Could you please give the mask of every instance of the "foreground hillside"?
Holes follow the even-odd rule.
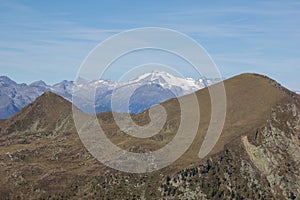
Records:
[[[209,123],[211,114],[210,105],[210,97],[207,88],[196,92],[199,101],[201,118],[197,135],[193,143],[187,152],[173,164],[159,171],[145,174],[129,174],[110,169],[92,157],[83,146],[77,134],[72,117],[72,105],[64,99],[50,92],[46,93],[8,120],[0,121],[1,130],[0,141],[0,196],[4,199],[24,198],[59,199],[76,199],[80,198],[93,199],[233,199],[300,199],[300,193],[300,100],[298,95],[287,90],[269,78],[253,74],[244,74],[225,81],[227,97],[227,116],[222,134],[217,144],[211,153],[202,160],[197,156]],[[155,150],[163,146],[171,140],[176,132],[180,119],[180,109],[177,99],[172,99],[162,104],[166,109],[168,116],[167,121],[163,129],[159,134],[148,139],[139,139],[128,136],[121,132],[115,124],[111,113],[105,113],[98,115],[99,120],[109,139],[117,145],[130,151],[139,152]],[[148,111],[132,116],[138,124],[148,124]],[[89,120],[89,116],[81,112],[82,117]],[[181,98],[189,98],[189,95]]]

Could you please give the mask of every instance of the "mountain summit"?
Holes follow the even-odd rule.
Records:
[[[68,101],[61,97],[51,92],[45,92],[32,103],[27,106],[9,120],[5,121],[7,129],[2,129],[2,134],[8,134],[12,132],[29,132],[56,131],[75,131],[72,116],[72,104]]]
[[[0,76],[0,86],[3,87],[7,87],[11,85],[15,85],[17,83],[11,80],[11,79],[6,76]]]
[[[207,80],[205,78],[197,80],[195,80],[191,78],[184,78],[176,77],[166,72],[154,71],[150,72],[152,73],[146,73],[128,82],[132,83],[147,84],[156,84],[161,86],[164,88],[169,89],[176,88],[174,87],[180,88],[183,90],[183,94],[187,94],[198,90],[208,86]],[[182,96],[182,93],[179,93],[178,96]]]
[[[29,86],[34,87],[48,87],[48,86],[44,81],[40,80],[41,81],[36,81],[30,84]]]

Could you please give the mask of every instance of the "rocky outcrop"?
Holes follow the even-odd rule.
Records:
[[[252,140],[250,143],[247,136],[243,137],[243,143],[252,162],[255,166],[267,179],[272,189],[272,192],[277,195],[282,195],[288,199],[292,199],[299,198],[300,190],[300,173],[299,169],[300,163],[300,117],[298,107],[294,104],[290,104],[276,107],[273,111],[271,117],[266,126],[259,131]]]
[[[237,141],[233,141],[225,150],[203,162],[199,166],[186,169],[172,176],[166,176],[160,189],[162,195],[167,199],[260,199],[300,199],[300,116],[299,107],[295,104],[288,104],[275,107],[272,112],[270,118],[264,126],[258,129],[256,133],[250,133],[241,137],[241,146]]]

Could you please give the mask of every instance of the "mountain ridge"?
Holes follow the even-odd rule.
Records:
[[[154,105],[161,103],[166,100],[175,97],[182,96],[195,91],[219,80],[209,79],[192,80],[175,77],[167,73],[159,72],[153,72],[143,75],[152,75],[154,79],[150,80],[138,78],[130,80],[126,82],[115,82],[103,80],[97,80],[91,81],[79,78],[75,81],[69,81],[65,80],[59,83],[52,85],[48,85],[43,81],[36,81],[28,85],[23,83],[19,84],[4,76],[0,80],[0,100],[7,103],[0,107],[0,118],[6,118],[10,117],[22,108],[32,102],[44,92],[51,91],[61,96],[70,101],[72,101],[72,96],[75,91],[78,96],[78,101],[76,106],[88,113],[98,113],[112,110],[111,101],[113,91],[122,88],[123,94],[119,94],[120,98],[116,98],[115,101],[120,103],[123,99],[122,96],[126,96],[131,87],[139,88],[140,87],[144,87],[144,89],[134,93],[134,98],[130,102],[130,107],[129,112],[136,113],[140,112]],[[128,108],[121,107],[115,112],[127,112]],[[162,90],[165,91],[162,96],[157,93]],[[96,91],[95,102],[93,98],[94,89]],[[152,92],[151,101],[149,101],[149,96]],[[86,94],[91,94],[88,98]]]

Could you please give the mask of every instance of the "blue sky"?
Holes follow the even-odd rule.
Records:
[[[34,0],[28,1],[0,0],[0,75],[7,75],[18,82],[24,82],[29,83],[41,79],[50,84],[58,82],[65,79],[70,80],[74,79],[81,63],[91,50],[99,43],[111,35],[130,29],[144,27],[161,27],[173,29],[186,34],[194,39],[202,45],[212,57],[219,68],[223,77],[230,77],[245,72],[253,72],[265,74],[275,79],[285,86],[293,90],[300,90],[299,80],[300,64],[300,1],[184,1],[168,0],[160,1],[156,0],[150,1],[73,1],[69,0],[55,1],[46,1]],[[106,78],[115,79],[119,72],[112,71]],[[187,72],[186,76],[193,76]]]

